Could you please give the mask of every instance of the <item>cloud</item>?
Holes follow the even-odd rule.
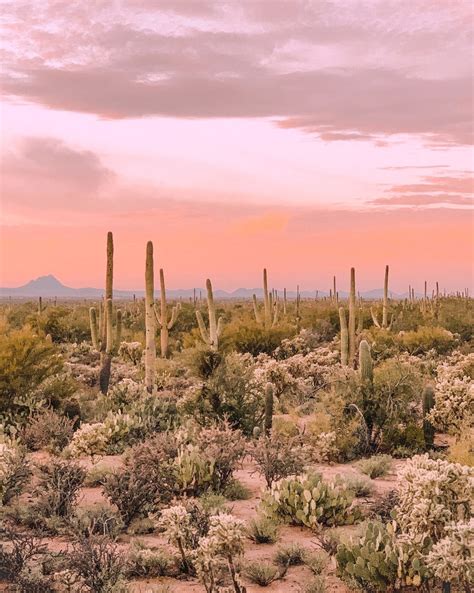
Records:
[[[370,204],[384,206],[428,206],[436,204],[447,204],[465,206],[470,206],[474,205],[474,199],[471,197],[453,194],[427,194],[415,195],[408,194],[406,195],[397,195],[389,197],[384,197],[375,199],[368,202]]]
[[[93,201],[100,191],[115,179],[115,174],[103,164],[98,156],[94,152],[74,148],[55,138],[32,137],[23,139],[16,148],[2,157],[2,199],[5,206],[33,206],[40,209],[56,205],[71,204],[75,209],[85,207]]]
[[[295,128],[329,141],[372,140],[382,146],[385,138],[398,134],[420,135],[427,144],[446,146],[470,144],[473,140],[472,113],[472,60],[469,10],[461,3],[442,7],[436,2],[378,2],[363,4],[350,2],[254,1],[246,3],[195,1],[150,3],[143,0],[113,3],[102,2],[67,5],[50,0],[34,6],[19,0],[6,4],[6,46],[4,60],[3,92],[12,100],[30,101],[54,109],[95,114],[108,119],[158,116],[185,118],[272,118],[281,129]]]
[[[455,192],[472,194],[474,191],[474,177],[470,174],[459,177],[447,176],[429,176],[423,178],[423,182],[419,183],[395,185],[385,191],[387,192],[404,193],[413,193],[418,192],[422,193],[429,192]]]

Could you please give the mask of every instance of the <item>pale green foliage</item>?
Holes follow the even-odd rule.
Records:
[[[319,474],[313,474],[284,479],[273,484],[269,491],[265,492],[262,499],[263,507],[266,513],[294,523],[315,529],[320,525],[332,526],[353,523],[356,515],[351,507],[354,495],[343,483],[331,482],[324,482]]]
[[[384,476],[388,473],[391,467],[392,463],[392,457],[388,455],[376,455],[372,457],[362,460],[357,463],[357,467],[365,474],[371,478],[375,478],[379,477]]]
[[[415,534],[423,533],[437,539],[443,536],[446,525],[454,521],[468,519],[474,502],[474,469],[442,460],[432,460],[426,454],[411,458],[399,474],[400,485],[398,506],[396,508],[396,518],[403,532]]]
[[[426,558],[426,564],[436,577],[441,580],[466,587],[474,582],[474,529],[473,525],[467,522],[459,522],[447,525],[445,530],[446,536],[437,542]]]
[[[11,440],[5,438],[5,442],[0,442],[0,508],[10,502],[12,498],[20,494],[29,478],[31,473],[25,455],[25,451],[18,446],[18,444]]]
[[[472,425],[474,420],[474,354],[463,355],[459,352],[455,352],[436,368],[435,401],[435,405],[428,418],[437,428],[458,434],[464,426]]]

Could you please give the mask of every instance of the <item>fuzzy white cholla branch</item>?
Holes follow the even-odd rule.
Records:
[[[428,418],[438,429],[456,433],[460,432],[461,428],[472,423],[474,419],[474,353],[466,355],[455,352],[436,368],[435,401],[435,405]]]
[[[450,522],[466,520],[470,517],[474,506],[474,469],[463,465],[442,460],[433,460],[427,454],[412,457],[399,473],[400,490],[399,495],[399,502],[396,508],[396,519],[402,532],[416,536],[421,534],[430,536],[436,540],[444,536],[446,527]]]
[[[453,523],[446,526],[446,536],[435,544],[426,559],[426,564],[432,571],[435,577],[443,581],[448,582],[454,585],[468,586],[474,582],[474,525],[472,523],[464,522]]]

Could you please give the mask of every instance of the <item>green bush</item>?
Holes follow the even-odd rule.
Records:
[[[373,479],[379,477],[385,476],[390,470],[392,463],[392,457],[388,455],[376,455],[366,459],[361,460],[356,464],[360,471],[368,476]]]
[[[290,522],[297,525],[304,525],[316,530],[320,525],[330,526],[352,524],[357,516],[357,510],[352,508],[353,494],[343,484],[324,482],[319,474],[310,474],[282,480],[273,484],[270,490],[264,493],[262,500],[263,508],[267,514]]]

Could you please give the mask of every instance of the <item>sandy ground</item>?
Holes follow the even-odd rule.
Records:
[[[281,529],[279,541],[275,544],[255,544],[249,540],[246,545],[244,561],[264,560],[271,561],[278,547],[285,544],[298,543],[311,551],[321,551],[317,544],[317,535],[307,528],[284,525]],[[235,477],[249,489],[252,495],[250,499],[230,502],[227,505],[235,516],[247,521],[257,516],[262,491],[264,487],[264,481],[251,464],[247,462],[235,473]],[[285,577],[264,588],[254,584],[246,583],[248,593],[267,592],[272,593],[303,592],[305,584],[311,581],[313,575],[307,567],[297,566],[289,569]],[[205,593],[204,587],[194,580],[182,580],[162,578],[130,582],[130,592],[135,593],[162,593],[162,585],[168,585],[170,593]],[[357,468],[349,464],[343,465],[317,465],[313,468],[328,479],[337,476],[362,475]],[[396,472],[403,465],[404,461],[395,461],[389,476],[373,480],[376,497],[396,488]],[[335,576],[335,566],[330,562],[325,573],[326,589],[328,593],[348,593],[352,590],[348,588]],[[82,488],[78,501],[79,506],[89,506],[106,502],[100,488]],[[152,546],[166,545],[165,540],[158,533],[138,536],[121,536],[117,543],[125,548],[136,538]],[[108,456],[96,460],[84,459],[79,462],[88,469],[99,466],[114,469],[121,465],[121,456]],[[68,547],[68,539],[64,537],[44,539],[51,551],[59,551]],[[46,462],[49,455],[42,453],[34,453],[30,456],[34,462]],[[355,531],[357,527],[349,526],[338,528],[341,533],[348,535]]]

